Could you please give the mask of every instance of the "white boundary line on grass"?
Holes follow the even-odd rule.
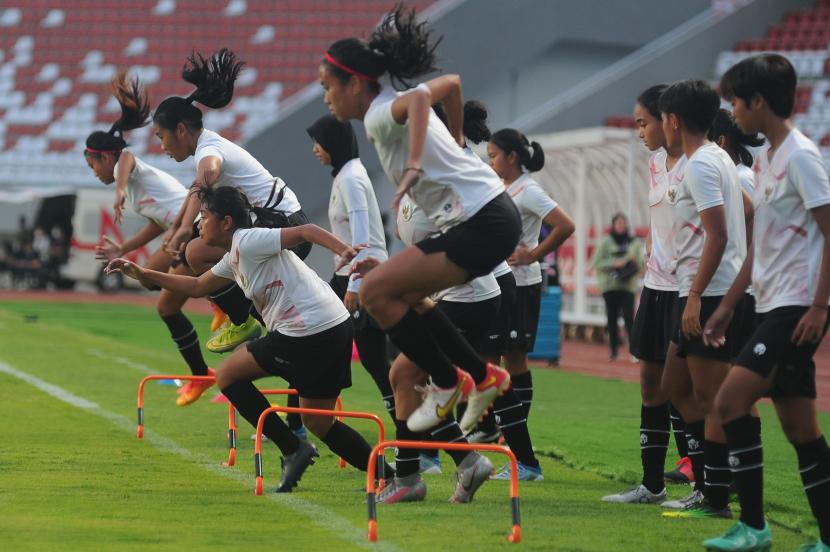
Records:
[[[404,550],[389,542],[370,543],[366,538],[365,529],[358,529],[346,519],[326,508],[292,494],[265,493],[265,497],[308,518],[316,525],[357,547],[369,550],[396,552]],[[135,433],[135,422],[127,417],[105,409],[98,404],[30,374],[19,370],[0,360],[0,372],[27,383],[54,398],[100,417],[130,434]],[[241,483],[250,491],[250,477],[237,470],[220,467],[215,460],[194,453],[170,439],[160,435],[151,430],[145,429],[144,439],[161,451],[177,455],[211,472]]]

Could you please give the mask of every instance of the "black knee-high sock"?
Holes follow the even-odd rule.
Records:
[[[296,431],[303,427],[301,415],[297,413],[286,413],[286,422],[288,426],[292,431]],[[295,408],[299,407],[299,395],[287,395],[287,406]]]
[[[531,408],[533,396],[533,385],[531,372],[529,371],[525,373],[516,375],[511,375],[511,380],[514,390],[523,404],[526,412],[526,416],[528,416]]]
[[[243,292],[235,282],[215,292],[209,296],[210,300],[222,309],[226,313],[233,324],[237,325],[241,325],[248,319],[252,305],[251,301],[245,297]]]
[[[654,407],[641,406],[640,444],[643,473],[642,484],[650,491],[655,494],[664,491],[664,472],[665,460],[670,437],[670,419],[668,405],[665,403]]]
[[[484,417],[480,423],[479,422],[478,429],[483,432],[490,434],[495,433],[498,429],[495,415],[492,408],[485,413]],[[513,395],[514,393],[521,406],[521,401],[513,390]],[[525,416],[525,426],[526,424],[526,414]],[[522,404],[522,409],[524,412],[524,408]]]
[[[686,436],[687,440],[688,456],[692,464],[692,468],[695,479],[695,489],[704,492],[704,434],[705,424],[704,419],[696,422],[686,422]]]
[[[436,307],[429,310],[421,315],[437,343],[453,364],[468,372],[472,377],[476,384],[483,382],[486,376],[486,364],[481,359],[469,343],[461,334],[452,322],[440,308]]]
[[[679,412],[669,403],[670,417],[672,429],[679,458],[685,458],[688,454],[688,446],[685,431],[685,425]]]
[[[237,410],[252,426],[256,427],[261,413],[270,406],[264,395],[249,381],[238,381],[220,390],[234,406]],[[299,446],[299,440],[275,412],[266,417],[263,427],[263,434],[278,446],[284,455],[294,454]]]
[[[390,339],[406,356],[431,376],[434,384],[442,388],[448,388],[456,386],[458,382],[458,376],[455,369],[450,361],[442,351],[430,331],[425,321],[411,308],[398,323],[387,330]]]
[[[410,476],[419,472],[420,465],[419,458],[419,450],[411,448],[396,448],[396,467],[395,465],[396,476],[400,478]],[[416,433],[408,429],[405,420],[401,420],[395,419],[396,433],[396,440],[405,441],[421,440],[422,434]]]
[[[351,465],[361,471],[367,471],[368,462],[371,451],[371,447],[365,439],[355,430],[336,419],[325,436],[321,439],[328,447],[333,452],[345,460]]]
[[[704,440],[704,454],[705,464],[704,469],[705,487],[704,494],[711,506],[716,509],[726,508],[728,504],[729,487],[731,482],[731,473],[728,460],[729,452],[727,444]]]
[[[456,420],[450,415],[436,427],[429,431],[429,440],[440,442],[463,443],[467,442]],[[469,453],[470,451],[452,450],[445,451],[451,456],[455,464],[459,465]]]
[[[830,545],[830,448],[822,435],[817,440],[795,446],[796,452],[798,456],[799,468],[804,489],[806,494],[813,514],[817,521],[822,542]]]
[[[380,391],[385,408],[393,420],[395,420],[395,401],[389,378],[390,365],[387,354],[386,345],[386,335],[380,330],[367,325],[362,329],[355,332],[354,338],[362,364],[370,375]],[[361,311],[363,317],[369,315]]]
[[[266,324],[264,320],[258,310],[252,304],[249,311],[250,315],[254,317],[262,326],[266,326]]]
[[[493,405],[494,419],[500,428],[509,447],[514,453],[520,462],[531,467],[537,467],[539,463],[534,454],[527,424],[527,420],[523,406],[517,395],[512,389],[508,389],[503,395],[496,398]]]
[[[740,520],[744,523],[756,529],[762,529],[765,523],[763,512],[763,452],[760,429],[760,420],[747,415],[722,425],[726,434],[729,451],[729,463],[738,494],[741,509]]]
[[[171,337],[176,344],[181,355],[190,369],[193,375],[203,376],[208,374],[208,369],[201,351],[198,335],[192,324],[186,316],[181,311],[172,315],[160,317],[167,326],[170,332]]]

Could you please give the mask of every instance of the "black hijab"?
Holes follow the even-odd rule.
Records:
[[[347,162],[358,157],[358,147],[356,136],[350,123],[338,121],[333,115],[326,115],[319,119],[307,129],[309,136],[321,146],[331,157],[332,176],[336,176]]]

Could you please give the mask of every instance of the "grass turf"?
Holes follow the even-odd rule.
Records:
[[[270,443],[264,450],[267,497],[254,497],[251,429],[241,420],[237,467],[219,467],[227,453],[225,407],[202,400],[187,408],[175,407],[173,387],[149,384],[145,401],[147,437],[143,442],[134,437],[135,394],[138,381],[146,371],[183,373],[182,364],[165,330],[152,309],[126,306],[9,302],[0,307],[1,362],[98,404],[99,409],[83,410],[57,400],[14,377],[0,373],[0,414],[3,429],[0,444],[0,550],[139,550],[148,545],[157,550],[241,548],[248,545],[276,545],[285,550],[376,549],[426,550],[450,546],[488,550],[503,549],[510,523],[506,483],[493,481],[483,486],[472,505],[447,505],[454,481],[452,462],[443,454],[444,476],[428,476],[429,493],[426,502],[379,508],[380,547],[365,541],[364,476],[354,469],[338,470],[335,456],[320,444],[321,457],[291,496],[272,493],[279,475],[278,453]],[[547,370],[534,371],[535,399],[530,419],[535,446],[541,451],[545,482],[521,484],[524,550],[701,550],[700,541],[728,529],[730,521],[661,519],[659,507],[604,504],[598,499],[639,480],[639,394],[636,385]],[[782,435],[771,408],[763,404],[767,507],[777,549],[789,550],[814,538],[816,529],[800,487],[794,454]],[[346,409],[373,411],[389,422],[372,381],[357,364],[353,372],[354,386],[342,396]],[[375,438],[374,424],[353,422],[371,443]],[[208,318],[192,317],[205,339]],[[687,487],[669,487],[673,498],[687,493]],[[284,382],[270,378],[262,386],[285,387]],[[217,366],[222,357],[206,353],[210,365]],[[822,425],[828,428],[828,416],[822,414]],[[503,461],[491,455],[497,467]]]

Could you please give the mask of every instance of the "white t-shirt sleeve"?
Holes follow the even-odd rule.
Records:
[[[245,233],[238,246],[240,255],[249,258],[259,261],[263,261],[278,254],[282,250],[281,243],[281,228],[254,228]]]
[[[370,135],[382,143],[386,143],[395,139],[402,135],[406,127],[398,123],[394,118],[392,114],[392,105],[397,98],[392,96],[391,98],[372,104],[364,119],[364,123]]]
[[[558,204],[537,185],[529,185],[524,192],[523,202],[525,208],[542,220],[552,211],[558,207]]]
[[[696,160],[692,160],[687,166],[685,176],[686,184],[693,199],[698,212],[717,206],[724,205],[723,191],[720,184],[721,176],[717,169],[714,165]]]
[[[197,147],[197,149],[194,156],[197,166],[200,161],[206,157],[213,156],[218,158],[223,162],[225,161],[225,157],[219,144],[209,141],[207,143],[201,144]]]
[[[354,176],[350,175],[340,181],[340,191],[346,207],[347,212],[351,213],[355,211],[368,211],[368,201],[361,181]]]
[[[793,153],[790,158],[787,170],[796,190],[802,199],[804,207],[809,210],[830,203],[830,184],[823,160],[813,151],[807,149],[803,149]]]
[[[211,267],[211,271],[215,276],[233,281],[235,277],[230,265],[230,253],[226,253],[218,263]]]

